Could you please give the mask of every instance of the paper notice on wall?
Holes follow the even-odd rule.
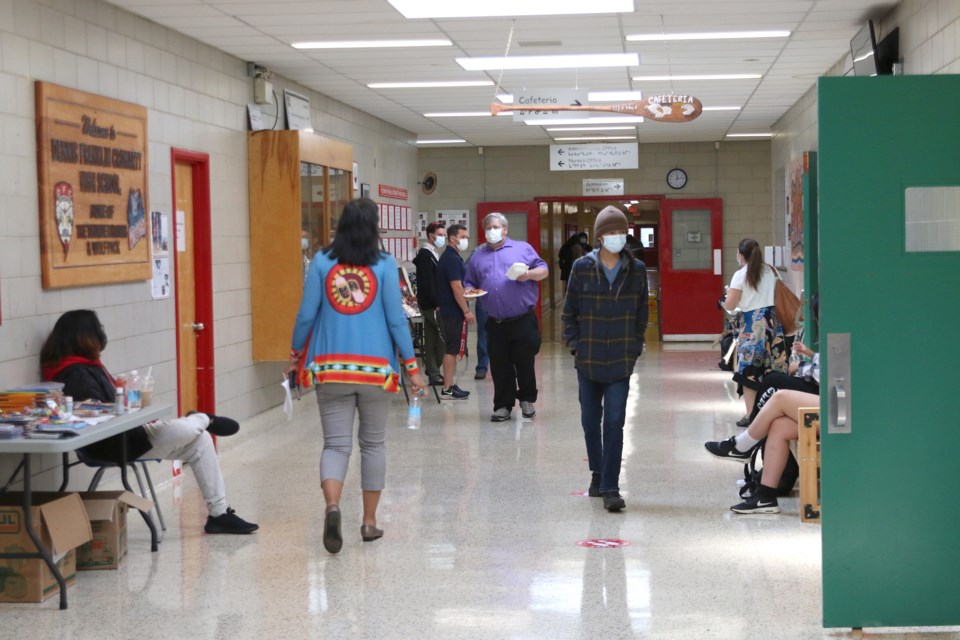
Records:
[[[722,275],[722,266],[721,253],[722,253],[720,249],[714,249],[713,254],[713,267],[714,275]]]
[[[153,257],[151,288],[152,299],[162,299],[169,298],[171,285],[170,278],[170,263],[169,256],[163,255]]]
[[[176,231],[176,252],[186,252],[186,245],[185,212],[182,210],[177,210],[175,223]]]

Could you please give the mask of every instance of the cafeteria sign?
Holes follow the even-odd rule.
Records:
[[[43,82],[36,81],[37,150],[38,160],[42,278],[44,289],[151,279],[147,208],[147,110],[143,107]]]

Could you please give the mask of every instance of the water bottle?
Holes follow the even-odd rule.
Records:
[[[142,408],[141,378],[139,376],[137,370],[132,370],[127,381],[127,408],[131,411],[135,411]]]
[[[413,394],[410,400],[408,410],[408,428],[414,430],[419,429],[421,425],[421,402],[418,394]]]
[[[116,387],[116,391],[114,409],[114,413],[117,415],[122,415],[125,411],[125,393],[123,387]]]

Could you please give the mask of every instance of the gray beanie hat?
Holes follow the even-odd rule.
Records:
[[[596,217],[594,228],[594,238],[599,239],[602,234],[615,232],[627,233],[628,225],[628,220],[624,213],[614,206],[606,206]]]

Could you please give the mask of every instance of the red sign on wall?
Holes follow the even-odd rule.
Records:
[[[404,200],[408,200],[408,189],[380,184],[379,187],[379,196],[388,198]]]
[[[618,539],[589,539],[578,541],[576,544],[581,547],[606,549],[613,548],[617,548],[630,545],[629,541]]]

